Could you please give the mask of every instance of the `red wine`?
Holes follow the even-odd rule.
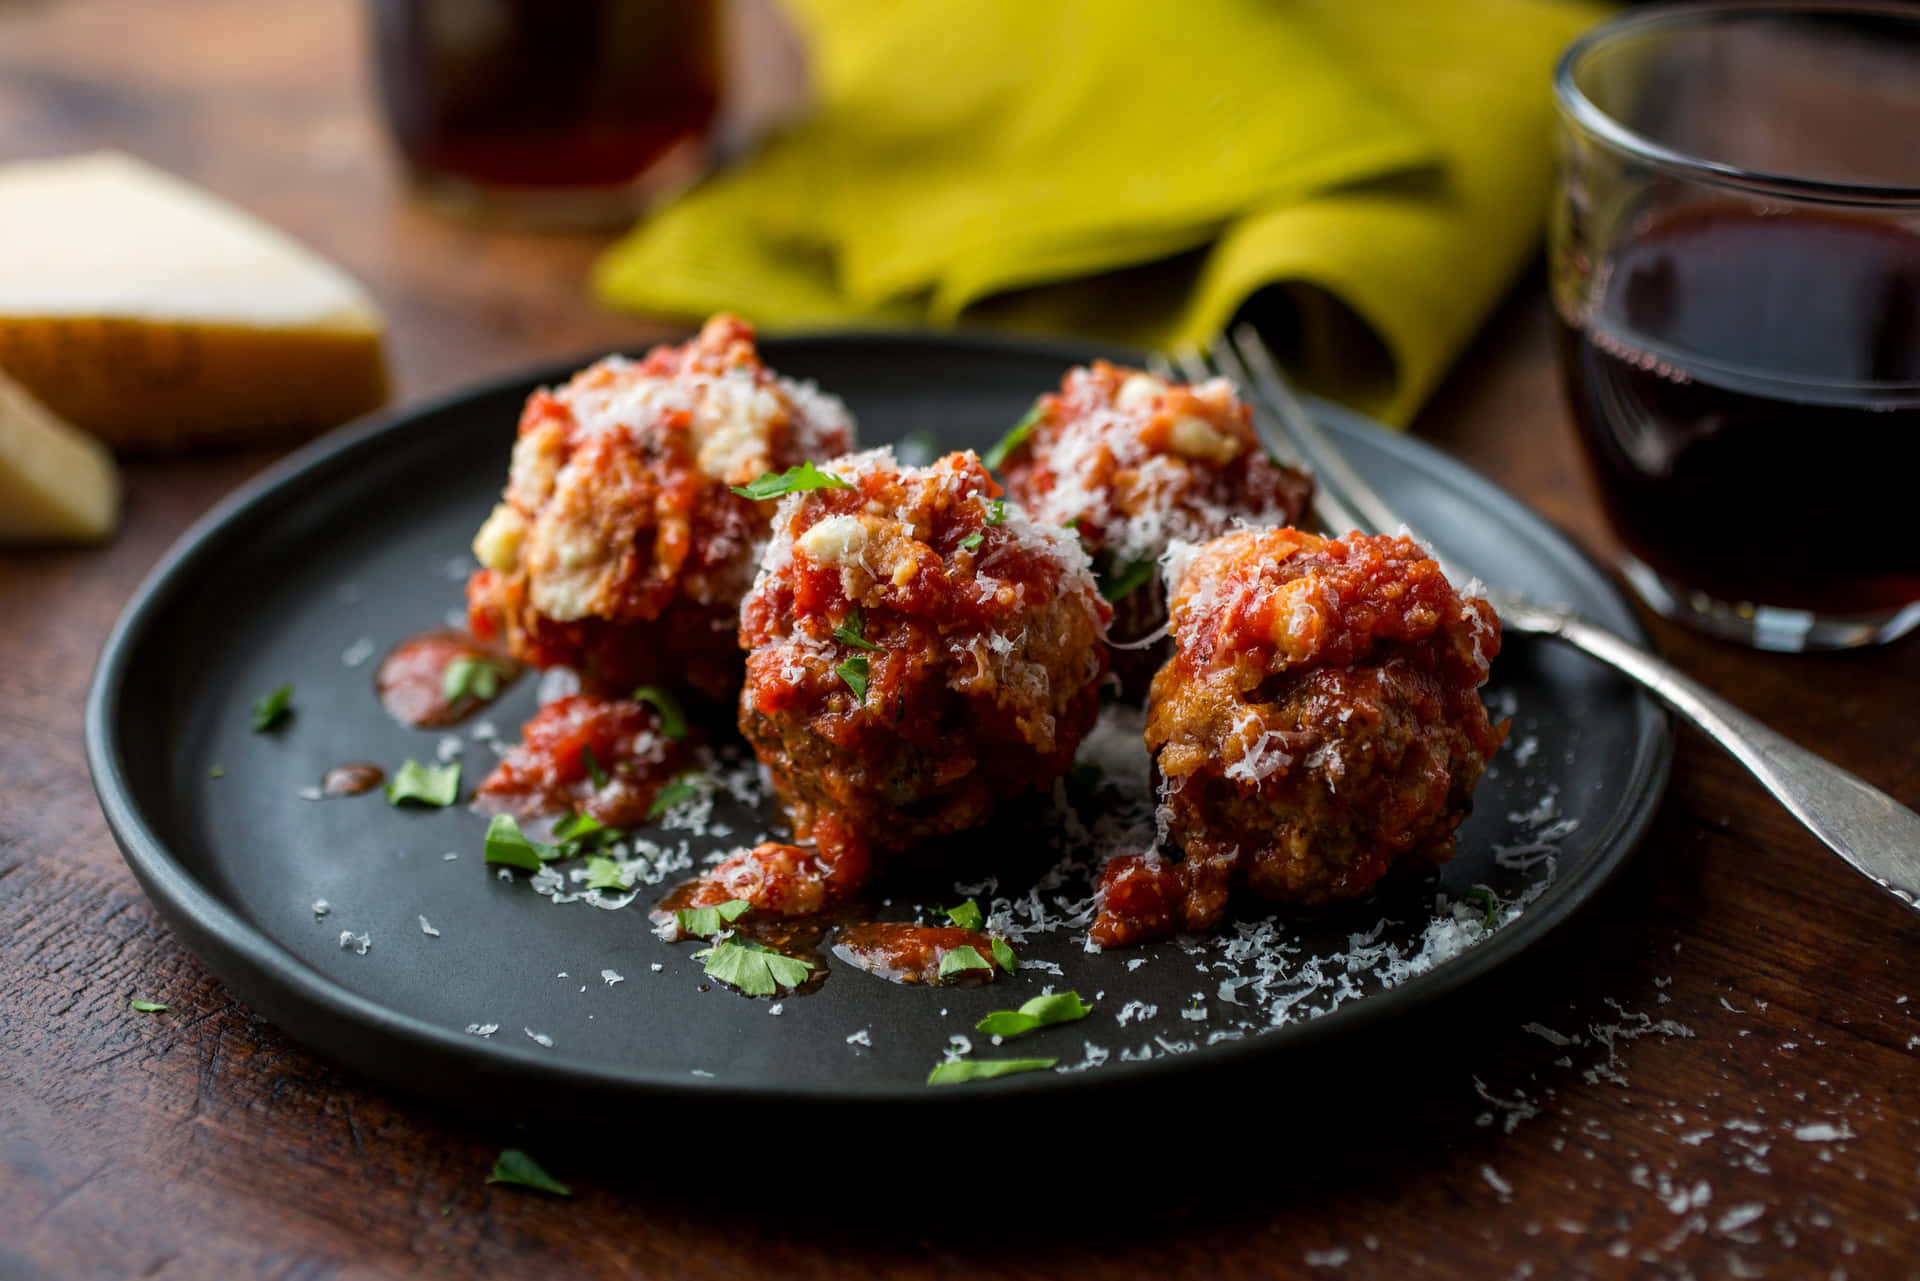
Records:
[[[501,187],[591,188],[620,185],[636,179],[672,147],[709,131],[722,98],[722,54],[718,0],[505,0],[447,5],[420,0],[373,0],[378,80],[397,143],[416,169]]]
[[[1562,363],[1576,422],[1612,524],[1633,555],[1664,576],[1727,602],[1749,602],[1839,614],[1871,614],[1920,598],[1920,233],[1854,216],[1792,212],[1766,215],[1743,206],[1714,204],[1682,208],[1655,219],[1597,271],[1584,324],[1561,320]]]

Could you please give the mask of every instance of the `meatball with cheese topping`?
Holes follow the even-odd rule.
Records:
[[[1470,810],[1472,792],[1507,728],[1492,725],[1478,693],[1501,642],[1497,615],[1484,599],[1454,591],[1432,558],[1411,538],[1351,536],[1333,541],[1290,529],[1235,532],[1198,548],[1182,568],[1177,548],[1171,617],[1178,652],[1153,679],[1145,738],[1159,772],[1165,837],[1182,857],[1151,852],[1114,859],[1103,871],[1094,940],[1105,947],[1216,925],[1239,889],[1282,903],[1312,904],[1364,895],[1398,863],[1430,868],[1452,857],[1454,831]]]
[[[711,702],[729,702],[739,688],[738,611],[768,534],[769,507],[731,492],[765,474],[842,454],[852,446],[852,421],[838,399],[773,374],[760,362],[749,325],[725,315],[714,317],[687,345],[656,348],[639,362],[611,356],[588,367],[559,389],[536,391],[525,405],[504,496],[473,541],[481,567],[468,582],[470,626],[482,639],[503,638],[514,656],[538,667],[565,666],[579,670],[588,690],[624,696],[640,683],[675,688]]]
[[[1238,523],[1266,526],[1292,525],[1303,515],[1313,488],[1308,474],[1271,461],[1254,435],[1250,412],[1224,378],[1188,385],[1103,361],[1068,371],[1058,392],[1042,396],[1003,446],[1008,493],[1039,520],[1072,527],[1088,549],[1116,616],[1111,637],[1122,644],[1149,635],[1164,624],[1166,599],[1156,567],[1172,541],[1199,542],[1226,533]],[[1116,656],[1116,665],[1142,693],[1165,648],[1142,656]]]
[[[1106,661],[1102,635],[1111,613],[1098,593],[1085,553],[1068,530],[1036,523],[1010,503],[973,453],[952,453],[923,468],[903,467],[883,448],[825,464],[829,485],[783,498],[757,581],[742,606],[740,638],[748,650],[739,726],[770,774],[798,840],[812,841],[841,884],[858,882],[870,861],[982,822],[1006,799],[1045,788],[1066,771],[1095,717]]]

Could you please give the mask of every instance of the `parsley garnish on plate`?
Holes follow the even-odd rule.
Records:
[[[1044,413],[1044,404],[1037,401],[1029,410],[980,460],[990,470],[999,470],[1010,456],[1026,444]]]
[[[975,900],[970,898],[955,907],[940,910],[955,927],[971,931],[977,931],[982,927],[983,919],[982,914]]]
[[[484,861],[489,864],[510,866],[529,871],[538,871],[544,862],[562,857],[561,848],[532,841],[524,835],[512,815],[498,813],[490,821],[484,840]]]
[[[1003,524],[1006,518],[1007,510],[1005,499],[993,499],[989,505],[989,513],[986,519],[986,524],[990,526],[997,526]]]
[[[460,655],[449,662],[443,671],[442,692],[444,701],[450,705],[468,696],[489,701],[498,695],[505,672],[501,665],[489,659]]]
[[[673,779],[657,794],[649,808],[647,817],[650,822],[677,806],[699,798],[705,791],[705,777],[698,771],[686,771]]]
[[[1155,571],[1155,561],[1149,558],[1129,562],[1104,579],[1101,585],[1101,595],[1110,602],[1119,601],[1149,581]]]
[[[254,732],[266,732],[277,728],[290,713],[292,689],[291,684],[285,684],[256,700],[252,706],[252,728]]]
[[[981,546],[984,541],[984,535],[976,531],[960,541],[959,547],[964,550],[975,550]]]
[[[631,881],[624,875],[619,864],[613,859],[602,856],[589,857],[586,867],[587,875],[586,887],[592,889],[627,891],[633,888]]]
[[[991,941],[991,949],[995,962],[1003,972],[1010,974],[1017,972],[1019,968],[1019,963],[1016,955],[1009,944],[1003,939],[995,936]]]
[[[842,643],[864,650],[878,652],[883,648],[865,639],[864,632],[864,616],[858,606],[853,606],[848,612],[842,624],[833,630],[833,636]]]
[[[169,1008],[167,1004],[138,998],[130,1000],[130,1005],[133,1010],[144,1013],[153,1013],[166,1012]]]
[[[1020,1073],[1051,1069],[1059,1061],[1055,1058],[1025,1058],[1027,1059],[971,1060],[963,1059],[944,1062],[934,1067],[927,1077],[927,1085],[955,1084],[995,1078]]]
[[[685,740],[689,728],[684,712],[672,695],[655,686],[647,685],[634,690],[633,700],[651,706],[657,714],[660,731],[673,740]]]
[[[458,800],[462,765],[457,760],[442,766],[427,766],[409,757],[385,786],[385,794],[390,804],[397,805],[408,802],[437,807],[450,806]]]
[[[941,955],[937,975],[939,981],[944,983],[970,971],[983,971],[991,973],[995,966],[972,945],[963,945],[948,950]]]
[[[1499,901],[1490,890],[1485,887],[1476,885],[1469,888],[1463,892],[1462,899],[1476,903],[1484,908],[1484,917],[1482,923],[1483,930],[1489,931],[1493,929]]]
[[[582,762],[595,788],[600,789],[607,787],[609,779],[596,757],[590,745],[583,743],[580,754]]]
[[[684,936],[710,938],[721,931],[724,925],[730,924],[749,911],[752,905],[748,900],[735,899],[714,906],[676,910],[674,916],[677,929]]]
[[[988,1035],[1008,1039],[1047,1026],[1076,1021],[1087,1016],[1093,1008],[1083,1003],[1075,991],[1037,996],[1015,1010],[1002,1010],[990,1012],[975,1025],[977,1030]]]
[[[586,812],[571,812],[553,826],[551,835],[567,855],[590,849],[602,848],[623,838],[624,834],[620,829],[609,827]]]
[[[813,967],[806,961],[785,955],[753,942],[730,938],[694,954],[694,959],[706,960],[705,973],[751,996],[771,996],[781,989],[797,987],[811,976]]]
[[[835,670],[855,696],[858,701],[864,704],[866,697],[869,669],[869,659],[864,655],[856,655],[839,664]]]
[[[225,771],[223,766],[216,763],[209,768],[209,779],[218,779],[224,777]]]
[[[506,1149],[500,1154],[487,1178],[486,1182],[523,1186],[563,1197],[572,1197],[571,1187],[552,1178],[524,1151],[517,1149]]]
[[[746,485],[732,487],[732,493],[754,500],[764,500],[792,493],[827,488],[849,489],[853,487],[849,482],[835,475],[821,471],[809,460],[780,473],[767,472]]]

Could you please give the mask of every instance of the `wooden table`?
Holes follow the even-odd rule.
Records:
[[[1276,1079],[1269,1116],[1207,1116],[1204,1099],[1143,1122],[1190,1156],[1143,1170],[1076,1169],[1070,1133],[1043,1142],[1049,1174],[1026,1181],[989,1124],[976,1134],[831,1135],[796,1167],[803,1195],[771,1199],[729,1192],[729,1117],[698,1118],[719,1149],[663,1163],[642,1144],[618,1153],[542,1150],[578,1195],[562,1202],[482,1181],[507,1136],[429,1110],[347,1077],[237,1005],[161,925],[114,849],[90,790],[80,742],[81,704],[95,654],[133,586],[190,520],[272,457],[263,451],[130,466],[126,530],[104,550],[0,554],[0,1276],[324,1277],[385,1275],[1219,1276],[1920,1276],[1920,921],[1833,860],[1718,750],[1684,734],[1658,823],[1617,890],[1546,955],[1544,982],[1460,1013],[1417,1044],[1386,1047],[1379,1104],[1331,1126]],[[483,232],[445,222],[408,201],[370,119],[356,5],[264,0],[0,0],[0,158],[120,145],[209,186],[312,244],[369,284],[387,310],[403,403],[509,369],[593,348],[636,347],[669,331],[589,303],[581,279],[601,239]],[[1422,435],[1506,484],[1602,555],[1611,549],[1576,459],[1554,371],[1538,274],[1517,288],[1418,426]],[[1781,729],[1905,800],[1920,800],[1920,646],[1806,659],[1751,654],[1656,624],[1658,642],[1679,664]],[[1023,1185],[1019,1192],[910,1195],[877,1212],[860,1181],[876,1145]],[[166,1016],[130,1014],[133,993],[165,998]]]

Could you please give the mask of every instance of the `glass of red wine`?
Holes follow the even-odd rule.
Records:
[[[480,220],[546,227],[579,227],[618,223],[701,174],[710,157],[723,109],[725,60],[722,0],[367,0],[369,34],[380,105],[398,152],[417,189],[436,207]]]
[[[1787,652],[1888,642],[1920,624],[1920,6],[1903,3],[1802,4],[1744,0],[1636,10],[1602,25],[1569,48],[1555,74],[1560,149],[1550,237],[1551,284],[1566,388],[1579,436],[1633,587],[1655,611],[1727,639]]]

